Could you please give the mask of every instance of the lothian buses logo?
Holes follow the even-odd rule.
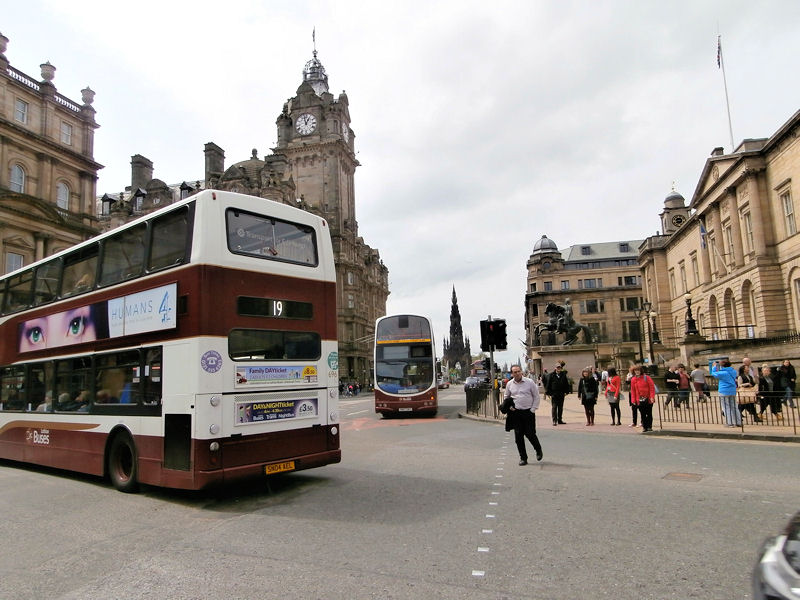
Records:
[[[222,368],[222,357],[219,352],[213,350],[209,350],[202,355],[201,360],[201,366],[203,370],[209,373],[216,373]]]

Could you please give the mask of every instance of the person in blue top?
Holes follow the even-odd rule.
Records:
[[[741,414],[738,409],[736,399],[737,387],[737,371],[732,367],[729,360],[725,359],[721,361],[715,361],[709,364],[711,375],[718,380],[718,390],[721,405],[725,418],[727,427],[741,427],[742,423],[741,418]]]

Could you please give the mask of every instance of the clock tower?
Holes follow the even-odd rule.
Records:
[[[296,96],[286,102],[276,122],[278,139],[275,151],[288,157],[290,172],[296,186],[297,196],[311,208],[316,210],[328,220],[333,231],[349,230],[357,234],[357,223],[355,217],[354,172],[359,165],[354,152],[354,135],[350,127],[349,100],[344,91],[336,99],[329,91],[326,71],[314,50],[312,59],[307,62],[303,70],[303,81],[297,90]]]
[[[660,215],[662,227],[662,231],[664,235],[669,235],[675,232],[683,226],[688,220],[690,216],[689,210],[685,205],[685,200],[683,196],[673,189],[671,193],[664,199],[664,209]]]
[[[305,64],[302,81],[294,96],[286,102],[276,121],[278,142],[273,154],[285,157],[287,162],[286,175],[293,182],[298,206],[322,216],[329,224],[333,245],[337,276],[337,302],[340,382],[358,382],[364,387],[372,381],[372,344],[376,319],[385,314],[388,294],[388,270],[384,265],[377,250],[367,246],[359,235],[355,207],[354,173],[359,164],[354,151],[355,136],[351,128],[348,96],[344,91],[337,97],[329,92],[328,76],[314,49],[312,59]]]

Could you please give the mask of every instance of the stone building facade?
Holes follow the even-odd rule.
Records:
[[[0,241],[2,253],[1,273],[8,273],[87,239],[98,233],[95,209],[97,171],[103,167],[94,160],[94,132],[98,127],[93,106],[94,92],[88,87],[82,90],[82,103],[78,103],[60,94],[53,83],[56,68],[48,62],[41,65],[40,81],[11,66],[5,54],[9,40],[0,33]]]
[[[747,353],[756,362],[799,357],[797,333],[800,328],[800,235],[798,231],[797,202],[800,191],[800,114],[799,110],[769,138],[746,139],[730,154],[717,147],[706,161],[694,193],[688,205],[674,205],[669,222],[673,227],[644,241],[640,255],[645,295],[652,299],[659,313],[666,315],[666,342],[677,347],[677,353],[684,362],[692,362],[706,355],[727,355],[735,362]],[[688,308],[698,331],[687,336]]]
[[[535,243],[527,264],[527,276],[525,302],[526,344],[528,348],[528,359],[537,373],[543,367],[536,362],[545,360],[544,368],[548,368],[550,359],[562,352],[575,351],[578,346],[591,346],[599,364],[625,363],[638,357],[640,336],[648,326],[636,317],[634,310],[641,308],[643,298],[637,250],[642,240],[579,244],[560,251],[554,241],[544,235]],[[537,325],[550,321],[545,309],[550,302],[564,307],[569,302],[575,321],[589,328],[591,339],[580,333],[576,344],[570,347],[563,347],[564,335],[543,331],[537,336]]]
[[[285,103],[276,121],[278,142],[272,153],[260,158],[255,148],[249,158],[226,167],[224,150],[212,142],[205,145],[205,175],[203,181],[170,186],[153,177],[153,162],[139,154],[132,157],[131,186],[120,194],[104,195],[100,200],[100,221],[103,229],[113,228],[130,219],[207,188],[226,190],[257,196],[299,207],[325,218],[330,227],[337,273],[337,297],[340,380],[368,384],[372,379],[373,367],[372,346],[376,319],[385,314],[388,294],[388,270],[381,260],[379,251],[367,245],[359,234],[356,213],[354,175],[358,163],[354,148],[355,134],[351,127],[348,96],[343,92],[336,98],[329,92],[327,75],[315,52],[303,69],[303,80],[295,95]]]

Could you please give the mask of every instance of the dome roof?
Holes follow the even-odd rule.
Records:
[[[253,148],[251,158],[247,160],[236,163],[228,168],[222,176],[223,181],[228,180],[246,178],[254,182],[259,180],[260,173],[264,167],[265,162],[257,158],[257,150]]]
[[[323,93],[328,92],[328,78],[324,67],[317,57],[317,51],[313,50],[313,58],[306,63],[303,70],[303,81],[310,84],[318,96],[322,96]]]
[[[681,194],[674,190],[665,198],[664,202],[665,208],[685,208],[685,198]]]
[[[541,239],[537,240],[533,248],[533,254],[539,254],[551,252],[558,252],[558,248],[555,242],[549,239],[546,235],[542,235]]]

